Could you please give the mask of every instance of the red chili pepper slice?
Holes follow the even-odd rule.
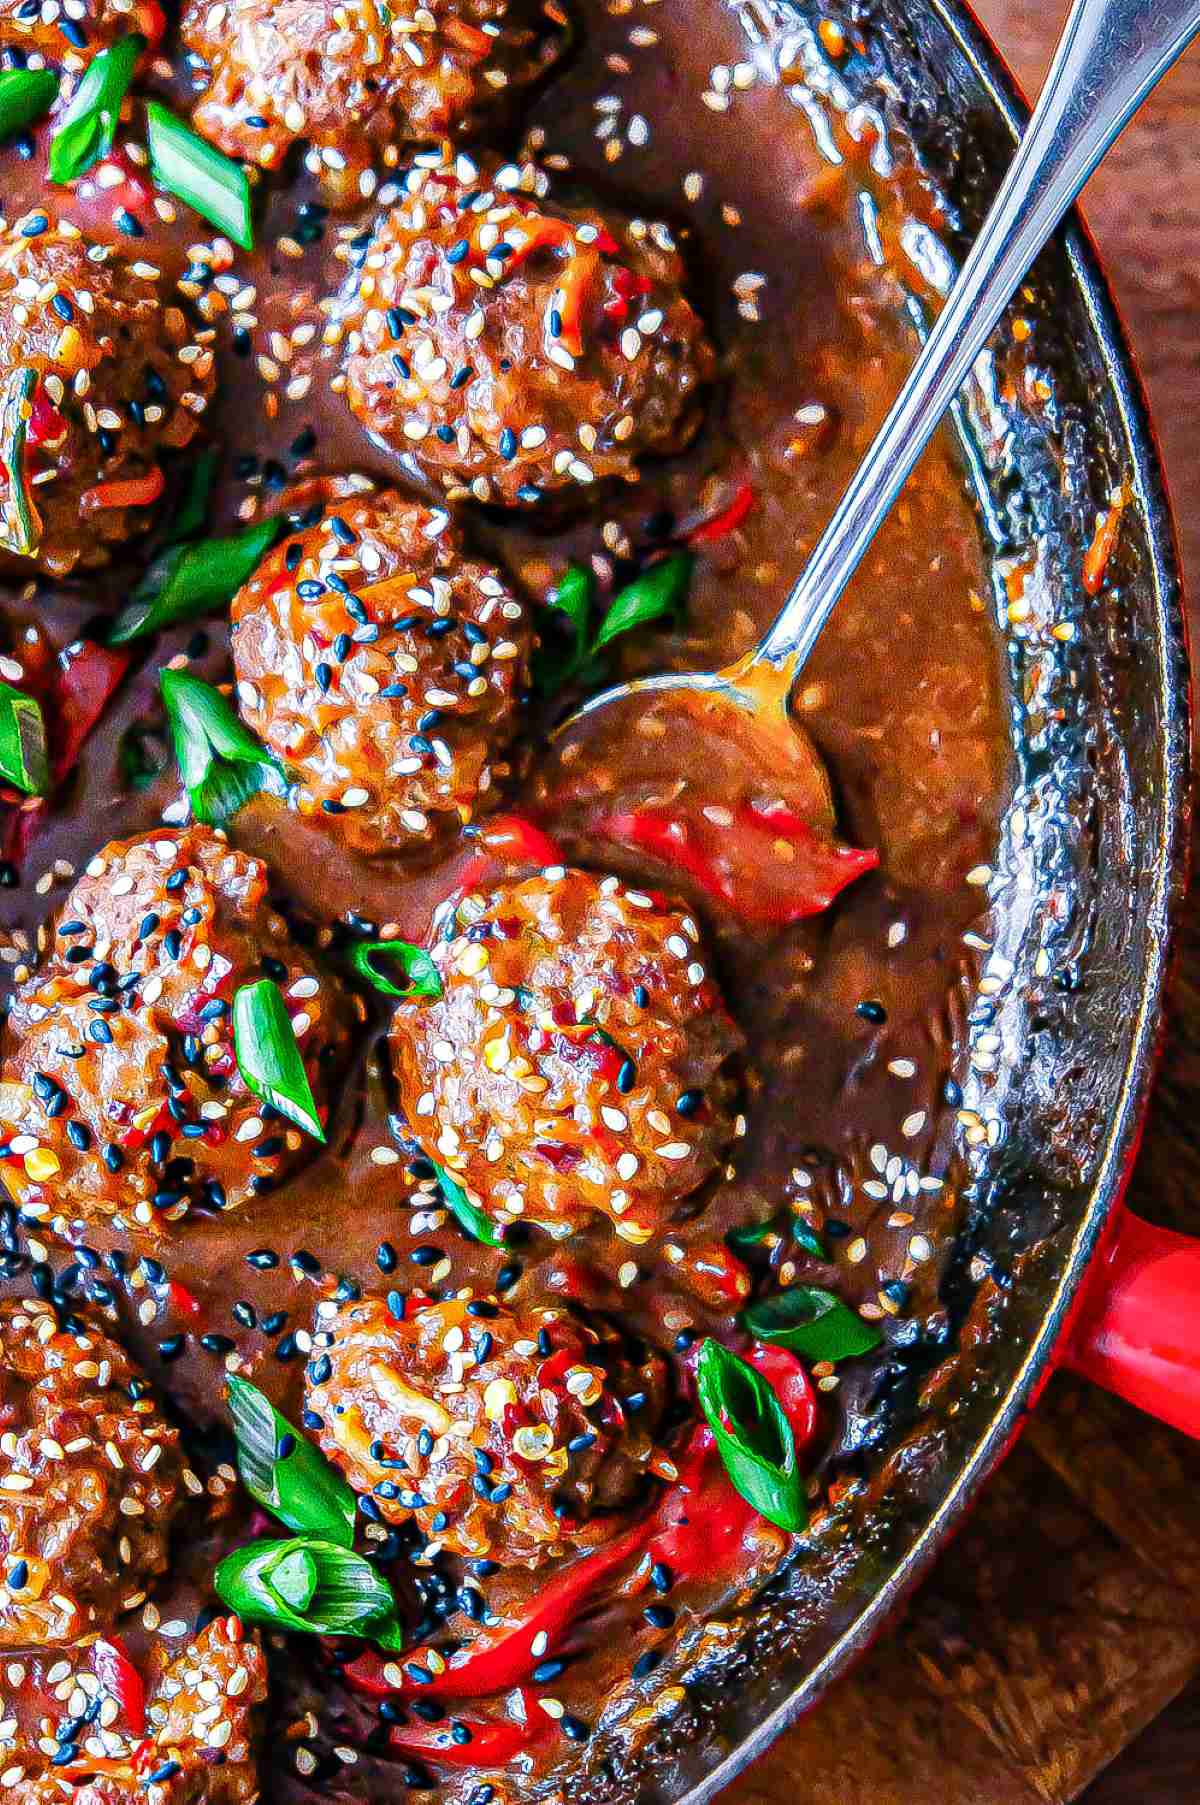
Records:
[[[101,718],[108,703],[124,676],[129,664],[129,654],[107,648],[91,641],[83,641],[65,664],[60,665],[52,682],[47,724],[54,753],[53,767],[56,780],[61,781],[75,765],[84,743]]]
[[[199,1300],[179,1281],[173,1279],[168,1282],[167,1292],[170,1306],[177,1314],[195,1316],[200,1313],[201,1307]]]
[[[702,521],[687,534],[688,543],[692,545],[717,541],[727,536],[743,523],[755,505],[757,499],[754,489],[746,482],[738,487],[732,500],[724,509],[708,519]]]
[[[119,1704],[121,1720],[131,1736],[141,1737],[146,1731],[146,1697],[143,1679],[119,1639],[115,1636],[99,1640],[93,1645],[91,1654],[93,1671],[103,1686]]]
[[[598,831],[610,840],[651,854],[682,871],[711,896],[726,904],[746,923],[784,926],[825,910],[845,887],[879,865],[877,851],[857,849],[825,837],[783,805],[747,803],[735,811],[735,831],[681,818],[655,807],[631,810],[604,817],[597,823]],[[782,842],[787,856],[780,857],[771,843]]]
[[[480,1768],[505,1765],[545,1740],[554,1732],[554,1724],[541,1709],[534,1694],[523,1688],[515,1697],[520,1718],[474,1721],[455,1719],[455,1723],[470,1731],[470,1741],[455,1741],[450,1721],[427,1725],[394,1727],[389,1738],[391,1747],[403,1753],[441,1765],[459,1768]]]

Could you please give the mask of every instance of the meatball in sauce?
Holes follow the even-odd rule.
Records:
[[[552,0],[433,0],[433,4],[349,5],[340,0],[187,0],[181,27],[184,42],[209,81],[193,115],[198,129],[228,155],[274,170],[298,141],[310,146],[325,188],[346,202],[359,198],[359,178],[378,149],[407,141],[429,142],[468,135],[500,113],[556,59],[564,43],[565,16]]]
[[[611,878],[559,867],[481,898],[465,898],[433,947],[443,995],[398,1005],[390,1045],[407,1120],[428,1156],[444,1165],[501,1222],[533,1222],[561,1236],[600,1213],[630,1242],[646,1242],[715,1171],[734,1135],[741,1036],[724,1006],[693,917],[659,896]]]
[[[8,1144],[0,1181],[32,1221],[108,1218],[166,1233],[195,1209],[210,1214],[239,1207],[271,1188],[306,1150],[306,1138],[250,1092],[237,1067],[232,1040],[232,1000],[238,986],[266,975],[280,985],[320,1108],[328,1105],[328,1082],[346,1046],[346,1010],[269,901],[267,868],[206,828],[113,843],[98,854],[67,900],[43,965],[14,998],[0,1080],[0,1107]]]
[[[177,1430],[167,1422],[124,1350],[95,1324],[63,1328],[54,1309],[42,1301],[4,1299],[0,1311],[0,1650],[72,1643],[140,1604],[150,1582],[168,1567],[168,1534],[183,1496],[180,1478],[183,1463]]]
[[[0,415],[8,423],[18,414],[26,424],[24,482],[0,489],[0,556],[54,576],[107,563],[116,547],[151,525],[165,491],[162,456],[188,446],[213,393],[215,378],[210,333],[195,330],[180,306],[170,301],[154,267],[104,245],[90,244],[76,225],[38,211],[0,235]]]
[[[620,1512],[640,1497],[654,1447],[652,1436],[662,1409],[666,1366],[657,1356],[643,1355],[640,1365],[613,1329],[589,1324],[562,1307],[514,1310],[482,1296],[462,1292],[441,1302],[420,1298],[363,1301],[320,1310],[306,1397],[310,1422],[319,1419],[320,1446],[388,1523],[414,1518],[427,1539],[428,1559],[444,1548],[464,1558],[533,1567],[573,1547],[596,1545],[621,1526]]]
[[[344,387],[352,411],[377,441],[408,458],[450,498],[526,508],[564,491],[582,505],[590,488],[607,478],[635,479],[640,458],[675,453],[688,443],[699,423],[701,393],[714,372],[714,355],[698,317],[683,293],[684,267],[665,227],[653,229],[592,205],[568,205],[546,172],[532,165],[433,153],[416,159],[405,178],[403,198],[380,218],[365,249],[355,252],[339,318],[345,336]]]
[[[499,570],[467,553],[461,530],[446,515],[390,491],[336,502],[310,529],[288,536],[233,599],[232,646],[239,704],[244,720],[293,772],[292,805],[323,822],[332,838],[366,855],[423,855],[501,800],[509,766],[505,755],[528,681],[531,632],[527,611]]]

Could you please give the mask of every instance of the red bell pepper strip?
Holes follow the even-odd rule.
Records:
[[[146,1731],[146,1698],[144,1681],[119,1640],[116,1636],[99,1640],[93,1645],[91,1655],[93,1670],[102,1685],[119,1704],[121,1722],[131,1737],[141,1737]]]
[[[478,849],[462,867],[453,889],[464,895],[500,878],[509,865],[525,865],[539,871],[565,862],[561,850],[555,841],[526,817],[513,813],[492,816],[483,822],[472,843]]]
[[[727,536],[743,523],[755,505],[757,499],[753,488],[747,482],[739,486],[727,507],[708,519],[703,520],[686,534],[687,542],[692,545],[717,541]]]
[[[108,703],[124,676],[129,664],[129,654],[85,640],[64,665],[60,663],[51,684],[47,725],[53,753],[53,770],[56,781],[60,781],[73,769],[85,741],[101,718]]]
[[[420,1648],[391,1661],[370,1650],[340,1670],[353,1690],[378,1698],[421,1695],[439,1698],[476,1698],[511,1689],[528,1680],[534,1666],[557,1648],[590,1599],[611,1575],[642,1553],[666,1563],[677,1577],[720,1569],[737,1553],[748,1530],[762,1519],[729,1483],[707,1424],[696,1426],[678,1463],[678,1476],[651,1513],[612,1541],[574,1563],[544,1586],[524,1617],[483,1631],[469,1646],[452,1655],[430,1683],[413,1680],[409,1667],[427,1665]],[[756,1343],[746,1356],[774,1388],[792,1428],[800,1453],[811,1443],[817,1424],[816,1396],[802,1364],[786,1350]],[[385,1667],[396,1669],[399,1684],[385,1678]]]
[[[470,1740],[463,1742],[454,1740],[449,1720],[430,1725],[394,1726],[389,1737],[390,1746],[399,1752],[436,1764],[459,1768],[482,1768],[505,1765],[545,1740],[553,1733],[554,1723],[541,1709],[532,1693],[523,1689],[518,1695],[518,1706],[523,1718],[472,1720],[455,1719],[470,1731]]]
[[[648,1522],[642,1521],[601,1548],[575,1562],[544,1586],[525,1617],[483,1631],[468,1647],[451,1656],[432,1683],[420,1684],[406,1670],[412,1664],[423,1666],[421,1650],[406,1655],[400,1668],[402,1683],[397,1687],[382,1680],[383,1659],[369,1651],[342,1669],[350,1684],[375,1696],[416,1695],[479,1698],[519,1685],[577,1618],[581,1608],[607,1578],[641,1550],[649,1532]]]
[[[712,826],[707,820],[692,821],[656,808],[629,810],[602,818],[596,825],[603,837],[650,854],[677,868],[747,923],[784,926],[827,909],[843,888],[879,865],[878,852],[854,848],[825,837],[781,804],[746,803],[735,812],[735,824],[740,833]],[[773,852],[773,841],[786,842],[786,859]]]

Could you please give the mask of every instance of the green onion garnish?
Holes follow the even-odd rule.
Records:
[[[392,1651],[403,1648],[403,1634],[397,1618],[394,1595],[380,1573],[364,1558],[348,1548],[311,1536],[257,1541],[232,1551],[216,1568],[213,1585],[224,1604],[246,1621],[302,1633],[360,1636]]]
[[[829,1290],[805,1285],[794,1285],[747,1306],[741,1314],[741,1323],[756,1340],[780,1345],[814,1363],[835,1362],[869,1352],[883,1340],[879,1327],[866,1321]]]
[[[0,684],[0,778],[29,795],[43,795],[50,789],[50,780],[45,725],[40,705],[33,697],[7,684]]]
[[[326,1139],[292,1023],[279,987],[272,979],[264,978],[242,986],[235,992],[233,1006],[234,1052],[240,1074],[250,1090],[296,1125],[323,1143]]]
[[[650,622],[676,613],[686,599],[694,560],[689,552],[675,552],[646,569],[615,597],[596,634],[592,648],[593,654],[618,636]]]
[[[32,500],[24,465],[24,458],[33,398],[38,379],[37,371],[29,367],[19,367],[10,373],[0,397],[0,468],[6,480],[2,516],[0,520],[0,547],[18,556],[35,557],[40,545],[41,521]]]
[[[224,825],[247,801],[264,790],[276,795],[286,792],[286,775],[256,737],[244,726],[224,696],[211,685],[187,673],[168,669],[161,673],[160,686],[182,782],[187,789],[194,819],[213,825]]]
[[[228,1380],[229,1403],[237,1444],[237,1464],[242,1481],[255,1500],[290,1528],[347,1547],[353,1547],[357,1499],[349,1485],[308,1437],[301,1434],[278,1412],[260,1389],[235,1375]]]
[[[0,73],[0,139],[8,139],[23,131],[48,111],[58,92],[58,79],[48,69],[13,69]]]
[[[698,1397],[729,1478],[740,1495],[764,1517],[791,1533],[805,1529],[808,1519],[805,1486],[800,1472],[792,1428],[771,1386],[762,1375],[714,1339],[702,1343],[697,1368]]]
[[[555,590],[548,596],[548,605],[560,613],[568,625],[570,641],[566,648],[539,647],[535,660],[534,679],[537,692],[552,695],[580,670],[586,660],[589,626],[595,595],[595,580],[591,572],[582,565],[572,562],[568,566]]]
[[[250,186],[245,168],[207,143],[157,101],[147,102],[148,137],[152,174],[160,185],[190,206],[243,249],[253,249]]]
[[[463,1187],[442,1166],[434,1164],[439,1187],[444,1201],[459,1224],[470,1237],[492,1247],[504,1246],[503,1231],[476,1205],[471,1201]]]
[[[121,644],[181,622],[189,621],[225,607],[250,576],[287,524],[282,517],[272,517],[225,538],[207,540],[197,544],[173,544],[155,559],[133,592],[130,602],[117,616],[108,634],[108,644]]]
[[[135,33],[98,53],[89,64],[62,120],[51,139],[49,159],[50,177],[55,184],[67,184],[83,175],[112,149],[122,106],[134,74],[136,64],[146,45],[145,38]]]
[[[206,523],[211,495],[220,456],[214,447],[206,447],[197,454],[190,464],[186,488],[168,525],[166,537],[169,544],[176,545],[193,538],[200,532]]]
[[[437,998],[444,993],[437,967],[429,953],[416,945],[397,939],[360,942],[354,945],[349,954],[349,963],[358,975],[383,995],[402,999]],[[396,961],[407,982],[399,987],[376,967],[376,959],[390,959]]]
[[[534,672],[535,687],[542,695],[552,695],[568,681],[593,675],[593,662],[602,649],[617,637],[660,618],[676,615],[686,599],[694,561],[689,552],[677,551],[650,566],[617,593],[593,636],[589,626],[595,603],[595,581],[590,571],[576,563],[569,564],[556,590],[548,597],[548,605],[565,617],[570,629],[570,643],[564,650],[539,649]]]

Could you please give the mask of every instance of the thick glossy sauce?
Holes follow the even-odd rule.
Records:
[[[822,1384],[829,1473],[869,1435],[869,1398],[888,1344],[937,1327],[939,1255],[958,1221],[946,1086],[957,1070],[972,966],[962,939],[982,904],[967,876],[990,855],[1006,776],[999,663],[974,512],[947,444],[928,454],[836,615],[802,683],[797,708],[831,770],[844,837],[881,851],[881,871],[849,889],[828,914],[773,938],[694,898],[716,940],[727,997],[754,1050],[746,1123],[727,1181],[660,1247],[630,1248],[605,1223],[559,1247],[535,1234],[520,1249],[515,1298],[576,1288],[669,1352],[682,1331],[731,1333],[728,1308],[707,1306],[686,1279],[690,1251],[799,1201],[831,1251],[826,1264],[789,1245],[758,1259],[832,1287],[882,1322],[885,1349]],[[720,510],[748,483],[756,503],[736,532],[700,547],[684,629],[640,634],[624,656],[627,670],[718,665],[743,651],[777,610],[913,354],[896,272],[873,257],[859,204],[864,180],[875,190],[888,249],[920,188],[876,178],[841,126],[842,163],[824,157],[805,116],[756,65],[734,19],[718,8],[676,5],[588,7],[578,59],[538,97],[530,120],[546,153],[565,156],[584,181],[646,216],[667,215],[680,232],[722,361],[722,382],[694,449],[564,529],[493,517],[475,520],[476,538],[538,599],[572,556],[591,560],[603,580],[628,569],[621,557]],[[493,1283],[506,1259],[408,1207],[411,1186],[391,1132],[381,1010],[363,1036],[325,1151],[298,1177],[236,1216],[179,1227],[166,1245],[126,1246],[134,1276],[117,1303],[129,1340],[176,1408],[200,1428],[223,1420],[222,1378],[235,1365],[295,1411],[304,1357],[280,1358],[281,1335],[244,1330],[230,1312],[238,1299],[303,1331],[331,1274],[372,1288],[417,1282],[411,1247],[435,1242],[451,1262],[442,1284]],[[317,303],[341,278],[338,221],[298,256],[283,247],[311,190],[303,179],[271,196],[255,255],[235,259],[250,345],[235,349],[230,312],[219,319],[221,384],[210,427],[225,451],[217,523],[276,502],[261,477],[353,469],[404,481],[330,392]],[[0,892],[13,970],[73,876],[108,838],[152,826],[176,797],[171,775],[140,796],[124,787],[118,749],[131,722],[153,718],[157,667],[189,648],[199,675],[228,677],[221,622],[152,643],[31,854],[18,888]],[[280,898],[325,929],[349,910],[420,940],[455,864],[415,874],[351,861],[330,838],[263,801],[239,816],[232,837],[273,864]],[[286,1784],[380,1799],[392,1790],[373,1761],[340,1762],[328,1753],[374,1721],[333,1693],[324,1722],[284,1741],[299,1713],[328,1689],[316,1666],[312,1698],[293,1649],[280,1669],[268,1793]],[[676,1628],[649,1629],[639,1601],[610,1606],[600,1633],[552,1690],[589,1724],[643,1648],[668,1649],[680,1626],[719,1608],[731,1589],[696,1581],[675,1589]],[[14,623],[34,615],[64,643],[127,588],[127,569],[31,601],[10,586],[4,612]],[[174,271],[207,230],[191,215],[172,228],[150,214],[135,253]],[[621,785],[637,770],[638,744],[600,717],[582,751]],[[183,1559],[177,1597],[158,1600],[162,1621],[195,1614],[206,1565],[229,1525]],[[44,200],[39,159],[23,165],[10,150],[0,160],[5,215]],[[199,1318],[184,1320],[133,1262],[144,1250],[202,1301]],[[62,203],[87,228],[112,237],[113,194],[89,184]],[[577,811],[564,828],[572,855],[598,865],[608,858]],[[535,793],[543,724],[531,726],[518,805]],[[400,1278],[384,1280],[375,1255],[383,1238],[397,1249]],[[319,1273],[305,1277],[288,1258],[299,1248],[315,1255]],[[185,1331],[185,1352],[165,1364],[159,1343]],[[233,1354],[202,1349],[202,1332],[233,1338]],[[553,1766],[576,1755],[561,1737],[547,1751]],[[63,1265],[63,1249],[34,1245],[31,1256]],[[273,1269],[246,1263],[262,1247],[279,1253]],[[297,1773],[292,1742],[318,1757]],[[103,1254],[115,1240],[98,1229],[86,1241]],[[678,780],[687,784],[689,747],[678,745]]]

